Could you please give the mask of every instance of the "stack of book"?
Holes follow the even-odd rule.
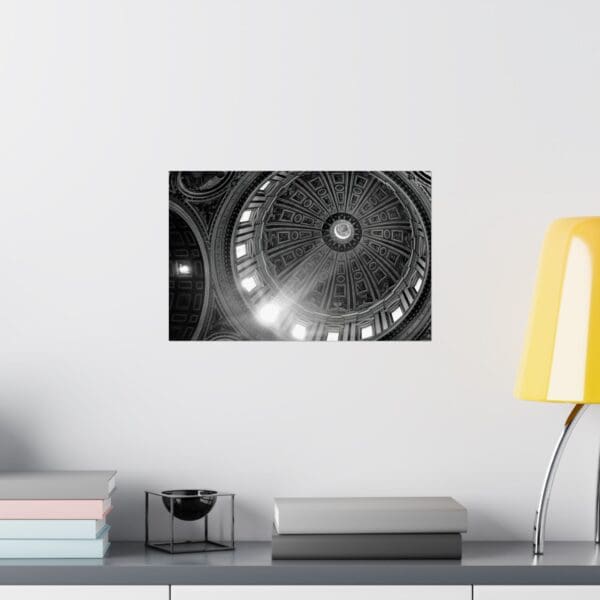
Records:
[[[274,527],[272,545],[272,559],[460,559],[462,550],[462,534],[467,528],[467,510],[453,499],[448,497],[381,497],[373,498],[275,498]]]
[[[115,488],[116,473],[112,471],[52,471],[48,472],[0,472],[0,558],[102,558],[108,549],[109,545],[106,517],[112,508],[111,494]]]

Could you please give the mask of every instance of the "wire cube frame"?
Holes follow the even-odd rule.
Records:
[[[224,551],[235,549],[235,519],[234,502],[235,494],[229,493],[223,493],[209,494],[215,498],[229,498],[230,516],[230,539],[217,541],[209,539],[209,513],[197,520],[204,520],[203,539],[197,540],[175,541],[175,500],[180,499],[190,500],[206,498],[207,494],[181,495],[159,492],[145,491],[145,546],[171,554]],[[150,501],[151,497],[159,498],[164,506],[168,506],[169,522],[169,539],[162,541],[152,541],[150,533]]]

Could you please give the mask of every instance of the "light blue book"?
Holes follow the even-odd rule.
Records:
[[[106,525],[106,520],[63,520],[59,519],[53,520],[26,520],[16,519],[14,520],[0,520],[0,539],[60,539],[64,540],[69,539],[96,539]]]
[[[38,559],[51,558],[102,558],[106,553],[109,547],[108,534],[110,527],[106,525],[99,533],[96,539],[0,539],[0,559],[15,559],[34,558]]]

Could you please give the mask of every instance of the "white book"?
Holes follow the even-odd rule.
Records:
[[[371,498],[275,498],[274,523],[277,534],[332,534],[355,533],[461,533],[467,531],[467,510],[451,497],[375,497]]]
[[[5,500],[95,500],[108,498],[114,490],[116,485],[116,471],[38,471],[22,472],[0,471],[0,499]]]
[[[42,520],[38,519],[15,519],[13,520],[0,520],[0,539],[82,539],[96,539],[99,533],[106,525],[106,521],[86,519],[77,520],[57,519]]]
[[[52,540],[46,539],[0,539],[0,559],[23,558],[102,558],[106,553],[109,546],[108,533],[109,527],[105,526],[99,533],[96,539],[71,540],[63,539]]]

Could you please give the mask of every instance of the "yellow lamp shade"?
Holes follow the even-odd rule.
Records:
[[[600,403],[600,216],[558,219],[549,227],[543,244],[532,308],[515,393],[518,398],[530,400],[593,404]]]

